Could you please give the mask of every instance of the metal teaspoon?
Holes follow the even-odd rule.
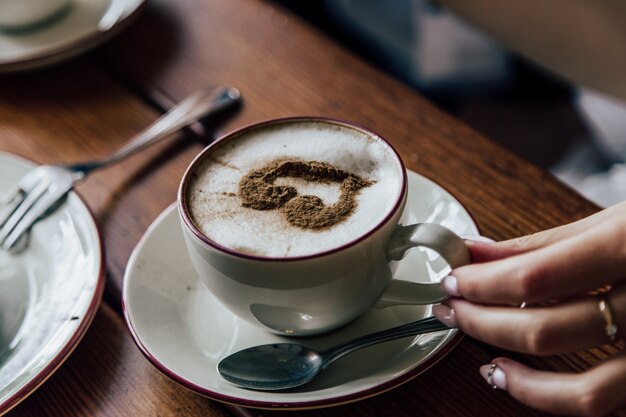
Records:
[[[450,329],[433,317],[424,319],[347,341],[328,349],[319,352],[303,345],[292,343],[281,343],[262,345],[248,348],[235,353],[223,359],[218,365],[218,371],[224,379],[243,388],[266,391],[284,390],[302,385],[312,380],[323,370],[338,359],[352,352],[368,346],[404,337]]]

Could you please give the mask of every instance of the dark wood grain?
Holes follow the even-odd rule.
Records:
[[[484,235],[499,239],[522,235],[575,220],[596,211],[596,207],[542,171],[520,159],[438,109],[405,86],[374,69],[302,21],[271,3],[258,0],[183,0],[175,2],[152,0],[134,26],[95,54],[44,72],[0,78],[0,148],[43,163],[92,159],[109,153],[166,109],[192,91],[206,85],[228,84],[240,87],[246,102],[239,114],[216,125],[223,132],[266,118],[307,114],[352,120],[378,132],[397,147],[408,167],[437,181],[457,196],[473,215]],[[115,416],[119,415],[170,416],[278,415],[277,411],[247,410],[218,404],[183,389],[154,370],[133,345],[119,315],[119,296],[124,268],[134,246],[153,219],[174,200],[180,176],[192,157],[218,133],[209,126],[194,130],[91,177],[77,189],[91,207],[105,238],[108,279],[106,301],[92,328],[71,358],[41,389],[10,413],[15,416]],[[292,414],[305,416],[364,415],[494,416],[509,415],[541,415],[511,400],[505,393],[492,391],[478,375],[478,367],[502,352],[466,338],[451,354],[420,377],[385,394],[350,405]],[[613,351],[611,347],[550,358],[520,357],[524,362],[546,369],[577,372],[594,364]]]

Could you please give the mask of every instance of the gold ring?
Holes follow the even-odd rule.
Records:
[[[608,300],[607,293],[600,293],[598,296],[598,307],[604,319],[606,324],[605,329],[607,336],[611,342],[616,342],[618,329],[613,319],[612,309],[611,308]]]

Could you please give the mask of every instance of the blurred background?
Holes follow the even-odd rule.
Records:
[[[596,203],[605,207],[626,199],[626,110],[624,104],[612,98],[593,91],[579,88],[543,70],[524,58],[507,49],[483,31],[429,0],[328,0],[313,2],[302,2],[294,0],[277,0],[369,61],[426,96],[447,111],[532,163],[546,169]]]

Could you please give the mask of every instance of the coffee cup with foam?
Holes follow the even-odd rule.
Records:
[[[190,258],[200,278],[223,304],[240,317],[273,332],[286,335],[311,335],[333,330],[355,319],[375,305],[428,304],[439,302],[446,297],[437,284],[422,284],[392,279],[397,263],[411,247],[420,246],[436,250],[453,268],[469,262],[469,254],[463,240],[445,227],[434,224],[399,225],[407,196],[407,175],[401,158],[389,143],[373,132],[350,123],[323,118],[297,117],[261,122],[229,134],[203,150],[189,166],[182,179],[178,195],[178,209]]]

